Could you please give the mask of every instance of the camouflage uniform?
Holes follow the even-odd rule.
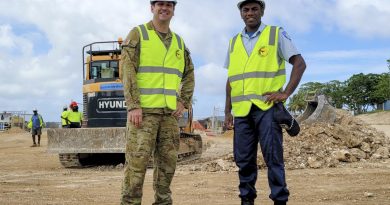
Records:
[[[138,129],[131,123],[127,122],[127,136],[125,177],[123,183],[121,204],[141,204],[144,179],[148,163],[152,153],[154,154],[154,178],[155,204],[158,205],[172,204],[170,185],[176,168],[177,154],[179,147],[179,131],[177,119],[171,115],[174,111],[167,108],[142,108],[143,116],[142,126]],[[140,35],[137,28],[133,28],[130,32],[125,41],[122,50],[122,58],[121,63],[124,92],[128,111],[134,109],[141,108],[140,103],[140,93],[138,89],[136,75],[140,59]],[[182,88],[177,100],[183,103],[187,109],[190,105],[194,87],[194,67],[188,50],[186,47],[185,56],[185,67],[182,79]],[[167,34],[163,34],[156,32],[166,47],[169,48],[172,38],[171,31]],[[150,29],[155,29],[150,21],[146,26]]]

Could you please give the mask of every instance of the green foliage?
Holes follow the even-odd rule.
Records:
[[[318,82],[310,82],[302,85],[299,90],[298,93],[289,98],[288,108],[291,112],[295,113],[299,113],[303,112],[306,107],[306,104],[305,99],[307,94],[312,92],[316,92],[323,89],[324,85]]]
[[[390,73],[384,73],[380,75],[380,78],[378,83],[375,87],[375,91],[373,94],[373,95],[378,101],[378,102],[382,103],[387,100],[390,99]]]
[[[330,103],[333,104],[334,107],[341,109],[345,103],[343,98],[345,90],[345,83],[337,80],[334,80],[324,84],[324,88],[322,89],[322,93],[328,96]]]
[[[299,91],[298,93],[289,98],[288,108],[291,112],[296,113],[294,114],[300,113],[304,111],[306,105],[305,102],[305,95],[306,95],[303,91]]]
[[[333,106],[337,108],[343,108],[347,107],[349,110],[353,110],[359,113],[367,112],[367,111],[370,106],[374,108],[378,104],[380,104],[390,99],[390,72],[389,73],[377,74],[364,74],[362,73],[353,75],[347,80],[343,82],[335,80],[325,83],[313,82],[309,82],[302,85],[301,86],[296,94],[289,98],[288,106],[290,111],[297,113],[302,112],[305,108],[306,104],[305,100],[307,93],[318,93],[326,95]],[[389,69],[390,70],[390,60],[387,60]]]
[[[390,59],[387,60],[389,70],[390,72]]]
[[[359,113],[366,112],[369,105],[373,106],[378,103],[383,103],[384,100],[376,97],[374,93],[375,93],[375,88],[378,84],[380,79],[380,75],[376,74],[369,74],[365,75],[361,73],[353,76],[346,81],[345,96],[346,103],[351,110],[355,110]]]

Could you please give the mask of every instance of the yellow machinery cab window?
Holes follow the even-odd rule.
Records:
[[[115,61],[96,61],[92,62],[90,71],[89,75],[90,79],[112,78],[119,78],[119,72],[118,61],[114,60]]]

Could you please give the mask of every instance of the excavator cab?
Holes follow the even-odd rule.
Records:
[[[83,47],[83,116],[83,127],[125,127],[127,118],[126,105],[123,92],[123,86],[120,77],[121,71],[120,66],[122,38],[120,38],[116,41],[94,42]]]

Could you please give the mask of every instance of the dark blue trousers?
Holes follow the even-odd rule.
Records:
[[[271,192],[269,196],[272,200],[283,201],[287,201],[289,194],[285,179],[285,173],[283,155],[283,138],[281,126],[273,121],[273,108],[266,111],[262,111],[253,104],[250,113],[245,117],[234,117],[234,156],[236,164],[239,168],[239,175],[240,185],[239,183],[240,197],[243,198],[253,199],[257,196],[255,186],[258,172],[257,157],[258,143],[260,143],[261,150],[266,164],[268,168],[268,181]]]

